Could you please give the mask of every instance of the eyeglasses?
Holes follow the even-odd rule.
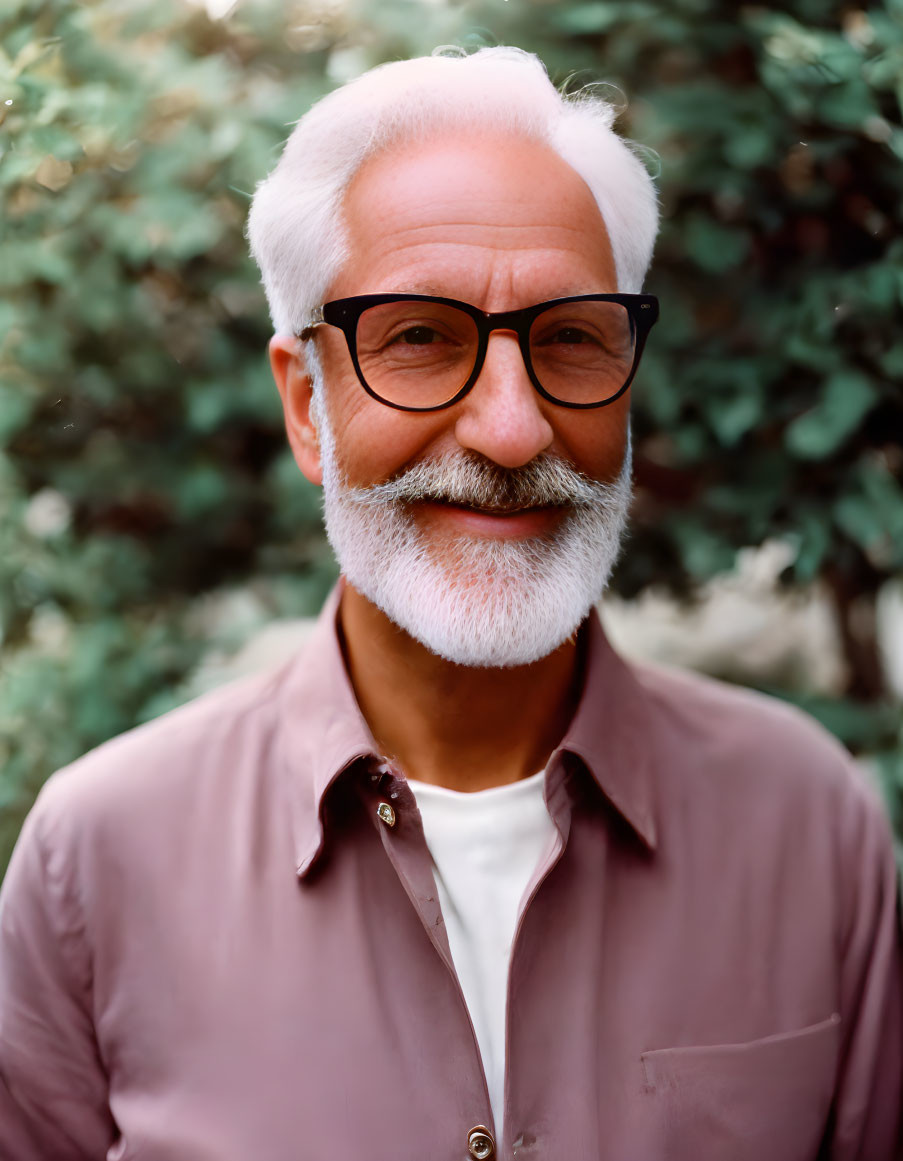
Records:
[[[405,411],[432,411],[450,407],[464,397],[477,381],[483,365],[491,332],[501,330],[516,333],[530,382],[544,399],[561,406],[577,409],[599,408],[615,401],[626,391],[634,377],[648,333],[658,318],[658,301],[654,296],[633,294],[600,294],[565,297],[506,312],[488,313],[462,301],[427,295],[385,294],[354,296],[329,302],[313,311],[310,322],[295,336],[305,341],[311,338],[316,327],[326,324],[343,331],[358,379],[369,395],[388,406]]]

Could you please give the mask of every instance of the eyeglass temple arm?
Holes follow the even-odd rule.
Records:
[[[325,322],[322,305],[313,309],[305,326],[297,333],[297,337],[303,341],[306,341],[312,337],[312,332],[317,326],[324,325]]]

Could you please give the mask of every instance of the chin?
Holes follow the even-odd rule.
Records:
[[[461,537],[441,549],[428,546],[411,519],[384,520],[384,514],[361,521],[358,513],[327,511],[327,531],[348,582],[398,626],[434,654],[454,664],[475,668],[509,668],[532,664],[554,652],[575,633],[604,591],[617,556],[630,493],[622,504],[600,511],[572,513],[551,539],[505,541]]]

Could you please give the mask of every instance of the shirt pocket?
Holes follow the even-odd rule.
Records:
[[[641,1057],[652,1116],[647,1125],[655,1138],[654,1153],[657,1161],[760,1161],[814,1161],[822,1140],[833,1097],[839,1050],[840,1015],[836,1015],[801,1030],[744,1043],[663,1049],[643,1053]]]

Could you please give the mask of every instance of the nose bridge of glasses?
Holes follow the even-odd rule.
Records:
[[[532,317],[535,311],[518,309],[501,312],[480,312],[479,327],[486,345],[497,332],[509,334],[515,336],[522,349],[526,349]]]
[[[487,324],[483,332],[482,355],[479,370],[479,378],[483,377],[487,361],[492,361],[493,369],[497,369],[497,362],[500,357],[504,360],[504,355],[500,355],[500,350],[510,352],[506,366],[514,371],[516,377],[527,379],[528,341],[528,331],[511,324],[510,316],[494,316],[495,321],[487,320]]]

